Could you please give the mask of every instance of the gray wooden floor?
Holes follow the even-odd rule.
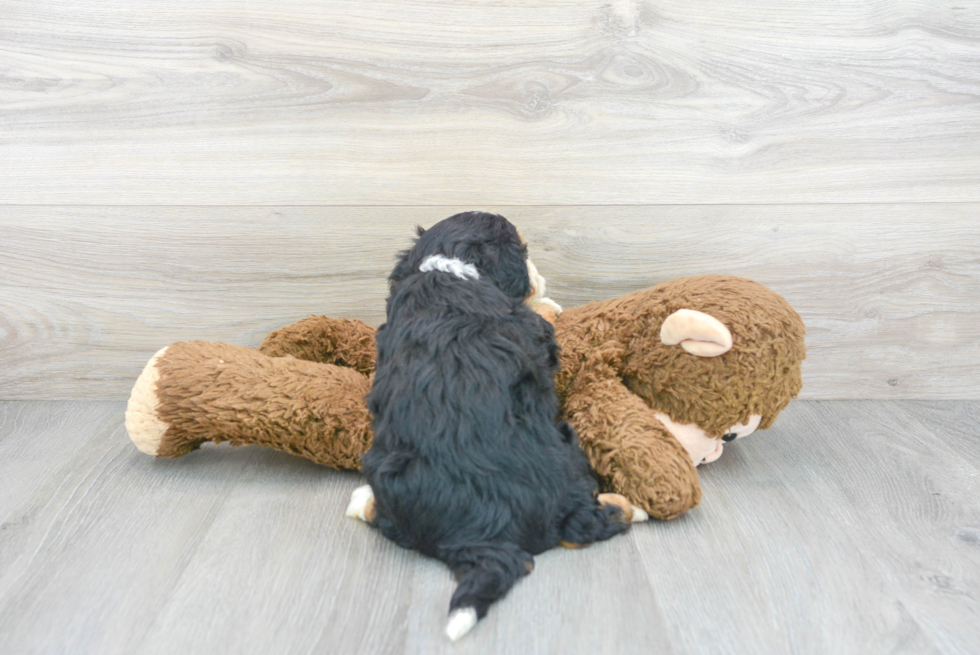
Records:
[[[137,452],[126,439],[120,402],[32,401],[0,404],[0,653],[373,653],[977,653],[980,639],[980,403],[972,401],[796,401],[771,430],[737,443],[719,462],[703,467],[704,504],[676,522],[636,525],[628,535],[583,551],[553,551],[539,557],[534,574],[520,582],[473,633],[453,647],[441,634],[453,581],[444,566],[400,549],[361,523],[343,517],[344,504],[360,476],[323,469],[288,455],[252,448],[212,447],[177,461],[156,461]]]

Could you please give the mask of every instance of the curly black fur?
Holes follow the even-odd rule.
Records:
[[[595,479],[569,425],[556,422],[559,407],[552,379],[558,368],[558,349],[552,327],[522,303],[530,288],[525,249],[513,225],[499,215],[473,212],[452,216],[421,234],[413,249],[403,252],[392,274],[386,321],[377,332],[377,369],[369,400],[375,435],[372,449],[363,456],[363,468],[375,495],[376,525],[390,540],[446,562],[460,580],[449,609],[473,607],[481,619],[491,604],[534,566],[532,556],[566,541],[579,545],[610,538],[628,528],[620,509],[597,504]],[[461,279],[448,272],[418,272],[419,263],[436,253],[476,265],[481,279]]]

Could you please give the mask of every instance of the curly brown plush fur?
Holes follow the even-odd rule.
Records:
[[[746,422],[751,414],[763,415],[762,427],[769,427],[779,413],[801,389],[801,363],[805,355],[803,321],[784,299],[759,283],[737,277],[699,276],[676,280],[607,301],[600,301],[566,310],[556,323],[556,337],[562,348],[562,366],[556,381],[566,419],[574,426],[594,468],[611,487],[658,518],[672,518],[695,506],[701,497],[696,473],[687,453],[654,414],[660,410],[679,423],[694,423],[717,439],[733,424]],[[720,357],[697,357],[677,346],[663,345],[659,335],[664,320],[679,309],[695,309],[719,319],[733,333],[732,349]]]
[[[805,355],[803,322],[781,296],[751,280],[725,276],[702,276],[679,279],[631,294],[566,310],[555,322],[556,339],[562,349],[562,368],[555,380],[565,418],[575,427],[582,447],[607,489],[622,494],[656,518],[674,518],[698,504],[701,494],[697,471],[688,453],[656,416],[661,411],[675,422],[697,424],[709,437],[720,438],[731,426],[759,413],[765,429],[801,388],[801,363]],[[268,335],[258,352],[221,344],[174,344],[149,364],[134,389],[126,419],[132,439],[146,452],[163,456],[178,456],[208,440],[260,444],[293,452],[328,466],[356,469],[370,442],[370,418],[362,407],[374,361],[374,328],[358,321],[313,316]],[[731,349],[716,357],[701,357],[661,341],[660,330],[666,319],[679,309],[693,309],[715,317],[731,331]]]
[[[215,342],[195,341],[174,343],[155,354],[134,386],[126,413],[127,430],[141,451],[161,457],[180,457],[200,447],[205,441],[228,441],[235,445],[256,444],[289,452],[334,468],[359,469],[361,455],[369,449],[372,440],[371,419],[364,398],[370,389],[370,377],[351,368],[296,359],[291,356],[273,358],[248,348]]]
[[[259,348],[260,352],[271,357],[293,356],[298,359],[344,366],[365,374],[373,374],[375,366],[375,338],[376,328],[356,319],[336,319],[323,316],[311,316],[270,333]]]

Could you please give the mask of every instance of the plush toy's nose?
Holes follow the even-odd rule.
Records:
[[[738,435],[735,433],[729,433],[722,436],[722,440],[726,442],[730,442],[736,439]]]

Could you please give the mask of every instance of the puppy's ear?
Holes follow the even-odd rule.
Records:
[[[530,294],[531,283],[526,263],[526,248],[515,239],[513,240],[504,235],[497,234],[492,240],[464,243],[454,248],[453,255],[465,262],[474,264],[482,277],[490,281],[506,295],[523,300]]]
[[[413,247],[399,252],[396,257],[396,264],[389,277],[389,287],[398,282],[404,279],[414,272],[414,270],[418,263],[417,257],[413,257],[414,252],[419,240],[426,231],[421,225],[417,225],[416,228],[417,237],[414,242]]]
[[[397,262],[388,279],[390,288],[394,284],[403,280],[414,272],[414,258],[412,257],[413,249],[407,249],[399,252],[397,256]]]
[[[498,260],[491,276],[502,291],[509,296],[523,300],[531,294],[531,283],[526,260],[527,255],[526,246],[518,242],[509,241],[500,245],[498,253]]]

